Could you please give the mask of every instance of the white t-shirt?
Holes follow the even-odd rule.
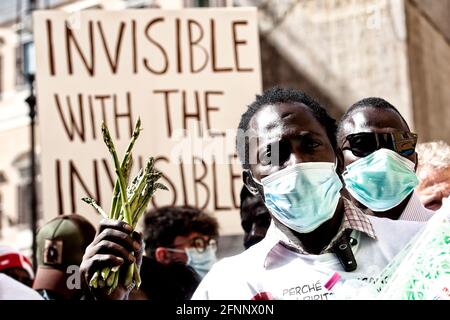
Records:
[[[377,240],[357,231],[353,231],[352,236],[358,241],[352,248],[357,264],[357,269],[352,272],[345,272],[339,261],[333,253],[327,253],[319,255],[306,255],[295,252],[281,244],[272,224],[263,240],[239,255],[223,259],[217,263],[205,277],[191,299],[212,300],[228,299],[237,300],[264,299],[282,299],[319,300],[332,298],[343,286],[344,280],[353,279],[358,279],[371,282],[375,281],[379,273],[422,227],[425,223],[409,221],[396,221],[382,218],[368,217],[377,236]],[[337,271],[341,279],[337,285],[328,290],[325,285]]]
[[[0,300],[44,300],[39,293],[10,277],[0,272]]]

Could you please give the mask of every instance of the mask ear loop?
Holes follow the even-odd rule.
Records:
[[[336,172],[336,170],[338,167],[338,158],[336,155],[333,168]]]
[[[338,159],[338,158],[336,155],[334,163],[333,168],[336,173],[336,174],[340,175],[339,174],[337,171],[339,162]],[[346,168],[344,168],[344,172],[342,174],[346,171]]]
[[[252,170],[248,170],[248,171],[250,175],[252,180],[257,184],[263,188],[264,188],[264,186],[261,182],[257,181],[255,177],[254,177],[252,172],[250,171]]]
[[[338,157],[336,156],[333,168],[334,172],[336,173],[339,178],[339,179],[341,182],[342,186],[341,191],[344,187],[345,188],[344,174],[346,174],[347,170],[345,167],[343,171],[340,175],[337,171],[338,165]]]

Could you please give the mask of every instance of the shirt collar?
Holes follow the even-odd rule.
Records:
[[[333,245],[342,235],[347,230],[353,230],[358,231],[367,235],[371,238],[377,240],[376,235],[373,227],[370,221],[364,213],[347,199],[343,197],[344,214],[342,222],[335,237],[331,240],[329,245],[320,252],[322,254],[330,252]],[[279,258],[281,246],[297,253],[308,255],[308,254],[302,246],[295,243],[288,238],[272,221],[267,233],[266,237],[272,240],[273,245],[266,255],[264,263],[264,267],[267,268],[274,264]]]
[[[407,205],[402,213],[399,218],[399,220],[420,221],[427,221],[431,218],[434,213],[434,211],[428,209],[423,206],[416,192],[414,191]]]

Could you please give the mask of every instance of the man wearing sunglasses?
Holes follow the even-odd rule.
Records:
[[[343,116],[338,127],[338,144],[343,153],[345,169],[343,176],[346,190],[353,202],[368,214],[398,220],[428,221],[433,212],[424,207],[413,189],[419,184],[415,173],[417,166],[417,155],[415,148],[417,141],[417,135],[411,132],[408,125],[397,109],[388,102],[380,98],[366,98],[352,105]]]
[[[347,292],[351,298],[364,299],[370,298],[354,290],[346,291],[344,281],[357,279],[369,282],[377,277],[380,272],[419,229],[424,223],[405,221],[393,221],[366,215],[351,202],[342,196],[343,187],[341,174],[343,170],[343,158],[336,141],[336,124],[322,106],[304,93],[293,89],[272,88],[261,95],[248,107],[241,118],[237,140],[237,151],[243,167],[244,182],[249,191],[263,200],[270,213],[272,221],[265,238],[237,256],[222,259],[211,269],[194,294],[193,299],[250,299],[254,300],[277,299],[312,300],[343,299]]]
[[[212,268],[199,285],[192,298],[213,300],[224,299],[260,300],[269,299],[327,300],[336,295],[348,293],[354,298],[369,298],[346,290],[344,281],[348,280],[369,282],[375,279],[381,271],[421,228],[423,223],[407,221],[394,221],[366,215],[342,195],[343,184],[341,178],[343,167],[343,158],[336,141],[336,123],[321,105],[301,91],[276,87],[268,90],[261,95],[248,107],[241,117],[237,139],[237,151],[243,167],[244,182],[251,193],[261,197],[270,213],[272,220],[265,238],[238,255],[221,259]],[[81,269],[87,280],[94,269],[89,267],[94,261],[99,261],[101,256],[85,256]],[[123,248],[120,253],[109,250],[110,254],[125,259],[130,249]],[[123,222],[116,222],[114,228],[121,231],[121,235],[128,236]],[[102,262],[110,266],[117,264],[112,256]]]

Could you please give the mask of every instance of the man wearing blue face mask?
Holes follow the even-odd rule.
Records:
[[[413,189],[419,184],[415,172],[417,165],[417,154],[415,150],[417,135],[411,132],[406,122],[397,109],[386,101],[380,98],[366,98],[352,105],[342,118],[338,128],[338,144],[343,152],[345,168],[343,175],[346,188],[353,202],[368,214],[398,220],[426,221],[432,216],[433,211],[426,209],[421,203],[419,198]]]
[[[182,207],[166,206],[149,211],[144,217],[144,241],[146,254],[143,258],[141,270],[142,285],[140,289],[131,293],[130,299],[168,300],[173,301],[185,300],[190,298],[201,280],[217,260],[216,253],[217,248],[218,224],[215,218],[199,209],[192,207]]]
[[[202,279],[217,260],[216,256],[218,232],[218,223],[215,218],[199,209],[192,207],[180,207],[166,206],[151,211],[147,213],[144,219],[144,236],[146,256],[165,266],[175,263],[181,263],[193,269],[198,275]]]
[[[318,103],[302,92],[295,90],[274,88],[265,92],[252,103],[241,117],[237,139],[237,151],[244,169],[243,174],[244,182],[249,191],[262,198],[270,212],[272,221],[265,238],[239,255],[223,259],[216,263],[202,281],[193,295],[193,299],[240,299],[247,300],[274,299],[325,300],[347,293],[353,294],[353,298],[366,298],[353,291],[347,292],[347,279],[365,284],[375,281],[380,272],[422,227],[423,223],[407,221],[394,221],[366,215],[351,202],[341,195],[343,184],[341,176],[343,169],[343,157],[336,140],[336,123]],[[95,269],[90,267],[101,260],[100,256],[85,256],[82,267],[83,274],[89,275]],[[126,234],[124,225],[117,222],[114,228]],[[125,258],[130,249],[122,248],[120,256]],[[115,265],[111,257],[107,262],[109,266]],[[119,255],[117,251],[107,250],[112,255]]]
[[[244,169],[243,176],[247,188],[253,193],[262,197],[272,216],[272,222],[264,239],[239,255],[223,259],[215,265],[196,290],[192,299],[292,299],[307,300],[330,299],[347,295],[357,299],[370,298],[353,291],[347,292],[346,280],[363,280],[358,284],[366,284],[375,280],[380,272],[417,232],[424,223],[405,221],[400,222],[366,215],[351,202],[342,196],[343,184],[341,174],[343,170],[343,154],[337,147],[335,122],[319,104],[300,91],[278,88],[272,88],[257,98],[241,117],[237,142],[238,153]]]

